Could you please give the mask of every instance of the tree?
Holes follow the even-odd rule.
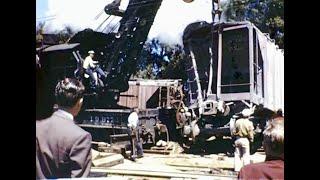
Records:
[[[75,34],[75,30],[70,26],[65,26],[63,30],[62,28],[62,30],[55,33],[56,34],[58,35],[59,40],[59,44],[66,43],[68,42],[71,37]]]
[[[137,63],[137,70],[133,77],[139,78],[158,79],[164,79],[162,78],[171,79],[186,79],[186,75],[183,64],[183,56],[184,56],[182,47],[178,45],[170,46],[164,43],[160,43],[158,39],[153,39],[145,44],[141,54],[141,56]]]
[[[187,80],[187,76],[184,64],[186,59],[184,57],[185,55],[182,47],[178,45],[177,45],[172,49],[171,53],[172,52],[170,63],[168,65],[163,71],[163,75],[162,76],[163,78],[172,79],[182,79],[183,81]]]
[[[284,48],[284,1],[282,0],[231,0],[226,7],[226,17],[227,21],[244,21],[248,20],[255,24],[261,31],[265,33],[269,33],[271,39],[275,39],[276,44],[278,44],[280,48]]]
[[[52,34],[56,35],[58,40],[57,40],[59,44],[65,43],[69,42],[67,41],[77,32],[70,26],[68,25],[64,27],[65,28],[61,30],[57,30]],[[41,44],[44,40],[45,28],[45,22],[40,22],[36,27],[36,40],[37,44]]]
[[[41,22],[37,24],[36,29],[36,43],[39,44],[43,41],[43,35],[42,35],[44,31],[45,22]]]

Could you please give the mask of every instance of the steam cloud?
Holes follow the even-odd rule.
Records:
[[[163,1],[159,9],[149,33],[148,40],[154,38],[158,38],[160,42],[172,45],[177,44],[182,45],[182,34],[185,27],[192,22],[203,21],[212,22],[212,17],[211,13],[212,9],[212,0],[196,0],[191,3],[185,3],[181,0],[163,0]],[[103,10],[106,5],[112,2],[112,0],[96,0],[92,1],[86,0],[48,0],[48,10],[44,16],[53,16],[54,18],[46,22],[45,32],[50,33],[64,29],[67,25],[78,31],[88,28],[96,29],[107,17]],[[112,18],[109,18],[106,24],[110,23],[110,26],[114,26],[121,18],[117,17],[110,22]],[[125,9],[128,3],[128,0],[123,0],[120,9]],[[99,18],[95,19],[99,13],[103,12]],[[225,0],[221,2],[224,3],[229,0]]]

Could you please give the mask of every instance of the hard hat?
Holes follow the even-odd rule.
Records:
[[[92,54],[96,53],[92,50],[88,51],[88,54]]]

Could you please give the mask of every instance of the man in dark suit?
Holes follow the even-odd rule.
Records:
[[[36,179],[53,178],[87,177],[91,167],[91,135],[75,124],[73,119],[79,112],[82,107],[84,87],[81,82],[74,79],[66,78],[59,82],[56,87],[55,92],[56,101],[58,105],[58,110],[50,117],[36,122]]]

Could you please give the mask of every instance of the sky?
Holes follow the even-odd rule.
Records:
[[[95,29],[109,16],[102,11],[106,5],[112,2],[112,0],[36,0],[36,13],[37,23],[45,21],[45,32],[50,33],[61,30],[67,25],[68,25],[78,31],[88,28]],[[149,32],[148,39],[157,38],[163,43],[172,44],[182,44],[182,34],[185,27],[192,22],[203,21],[212,22],[212,17],[211,13],[212,7],[212,0],[195,0],[190,3],[186,3],[181,0],[163,0],[155,18],[154,22]],[[122,18],[119,17],[110,17],[105,24],[110,23],[110,27],[114,27],[112,26]],[[128,3],[128,0],[123,0],[119,9],[125,9]],[[96,16],[102,12],[101,16]],[[98,30],[103,30],[103,26]],[[225,0],[221,2],[227,1]]]

